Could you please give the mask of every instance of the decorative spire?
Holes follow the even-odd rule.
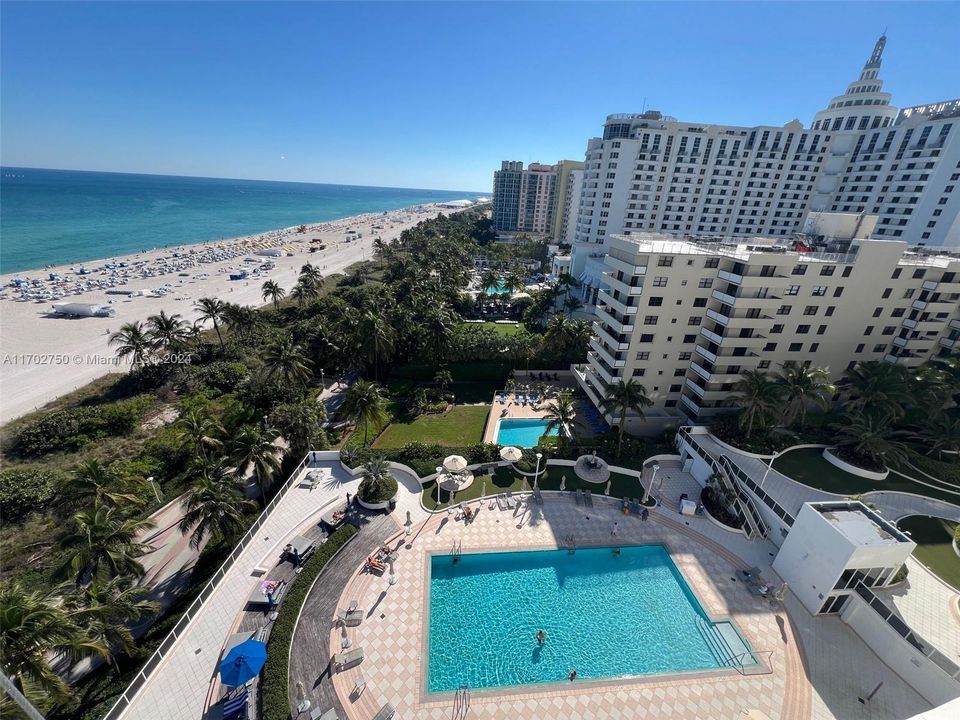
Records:
[[[865,70],[870,69],[877,69],[880,67],[882,59],[882,55],[886,42],[886,36],[884,32],[877,41],[872,54],[864,67]]]

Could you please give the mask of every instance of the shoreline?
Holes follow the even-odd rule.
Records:
[[[450,214],[458,211],[435,203],[353,216],[330,222],[307,224],[307,233],[297,233],[297,226],[220,241],[182,245],[91,262],[18,273],[4,273],[0,278],[0,330],[5,340],[0,362],[0,424],[8,423],[108,373],[126,371],[126,364],[118,362],[106,340],[123,324],[142,320],[163,310],[193,323],[198,317],[193,305],[200,297],[211,297],[246,306],[259,307],[268,303],[261,296],[262,282],[272,279],[289,292],[303,263],[316,264],[326,277],[373,255],[372,243],[376,236],[391,244],[403,231],[442,212]],[[15,299],[21,292],[9,286],[15,278],[47,279],[50,273],[59,273],[68,288],[76,292],[59,298]],[[73,318],[51,315],[52,305],[57,302],[79,302],[111,305],[116,316]],[[39,294],[59,286],[48,279],[31,288]],[[251,253],[268,248],[283,248],[282,256],[259,256]],[[246,269],[251,275],[241,280],[229,280],[230,272]],[[252,269],[269,262],[274,267],[253,273]],[[347,240],[348,229],[363,235],[357,239]],[[326,249],[310,252],[310,248],[324,243]],[[90,274],[79,275],[80,266],[90,269]],[[243,262],[256,257],[257,263]]]

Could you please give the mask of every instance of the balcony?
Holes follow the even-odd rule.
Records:
[[[712,373],[705,368],[697,362],[693,360],[691,360],[690,366],[693,371],[703,379],[706,381],[710,381]]]
[[[616,316],[610,312],[601,310],[597,314],[599,321],[609,332],[618,333],[629,335],[633,332],[635,325],[632,323],[622,322],[616,318]]]
[[[718,356],[712,352],[700,346],[695,347],[696,352],[706,359],[715,364]]]
[[[952,329],[960,330],[960,319],[954,319],[949,322],[949,327]]]
[[[950,349],[958,346],[958,340],[945,337],[939,338],[939,344],[943,347]]]
[[[693,400],[686,395],[681,395],[681,400],[693,413],[698,414],[700,413],[700,406]]]
[[[718,290],[714,290],[712,293],[712,297],[720,302],[731,306],[735,306],[736,299],[735,297],[722,292]]]
[[[939,283],[937,281],[927,280],[922,283],[922,289],[930,291],[936,291],[938,287]]]
[[[630,344],[626,342],[619,342],[600,322],[594,322],[592,326],[595,333],[605,340],[608,346],[617,350],[628,350]]]
[[[899,347],[905,347],[910,339],[906,338],[897,336],[893,340],[893,344]]]
[[[645,265],[633,265],[617,258],[609,254],[605,255],[605,264],[609,267],[622,272],[628,276],[641,275],[645,275],[647,269]]]
[[[607,364],[610,368],[621,368],[625,366],[625,360],[617,360],[613,354],[601,343],[595,338],[591,338],[589,345]]]
[[[607,282],[611,287],[613,289],[628,295],[638,296],[642,294],[643,290],[643,285],[631,285],[621,280],[617,279],[615,273],[608,272],[604,272],[603,275]]]
[[[926,309],[927,305],[927,302],[922,300],[915,300],[912,305],[913,309],[921,311]]]
[[[888,354],[883,357],[886,362],[894,364],[898,362],[898,357],[894,355],[890,354]]]
[[[912,330],[916,328],[918,324],[917,320],[908,319],[910,318],[905,318],[902,323],[902,326]]]
[[[723,341],[723,337],[705,328],[701,327],[700,334],[708,339],[715,344],[720,345]]]
[[[620,378],[616,377],[604,367],[598,354],[589,350],[587,356],[588,362],[595,373],[607,384],[612,384],[618,381]]]
[[[721,325],[726,326],[729,322],[731,318],[715,311],[707,309],[706,314],[707,317]]]
[[[637,314],[638,310],[638,306],[634,305],[627,305],[620,301],[615,299],[605,290],[601,289],[598,293],[598,303],[602,303],[607,305],[616,310],[622,314]]]
[[[692,380],[688,378],[685,381],[686,386],[690,389],[702,399],[706,391],[698,385]]]
[[[721,270],[718,274],[720,278],[726,281],[739,285],[743,283],[744,276],[730,272]]]

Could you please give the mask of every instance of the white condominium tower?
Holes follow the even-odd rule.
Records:
[[[842,252],[822,251],[786,238],[756,238],[737,244],[645,233],[609,237],[603,264],[604,289],[599,291],[587,364],[574,368],[578,383],[598,409],[609,385],[632,378],[645,386],[654,405],[644,411],[648,422],[627,419],[630,430],[646,433],[689,420],[701,420],[722,411],[734,383],[745,370],[777,371],[782,362],[811,363],[828,369],[834,379],[859,361],[878,360],[914,366],[960,347],[960,257],[909,252],[906,241],[858,238],[871,230],[876,217],[854,226],[852,235],[839,230],[852,216],[823,214],[821,222],[849,240]],[[619,420],[608,415],[611,425]]]
[[[584,301],[593,303],[602,284],[597,261],[605,254],[605,243],[611,235],[650,232],[730,238],[791,236],[804,230],[810,212],[870,213],[879,217],[874,237],[905,240],[911,245],[960,248],[960,126],[960,100],[900,110],[891,106],[878,75],[886,37],[880,37],[859,78],[815,116],[809,129],[796,119],[782,126],[743,127],[679,121],[654,112],[608,116],[602,136],[588,141],[570,272],[585,282]]]

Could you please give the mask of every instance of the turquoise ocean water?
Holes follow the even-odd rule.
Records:
[[[413,205],[456,199],[476,199],[481,193],[339,185],[51,170],[0,167],[0,272],[6,273],[117,256],[157,248],[230,238],[299,224],[329,221],[364,213],[393,210]]]

